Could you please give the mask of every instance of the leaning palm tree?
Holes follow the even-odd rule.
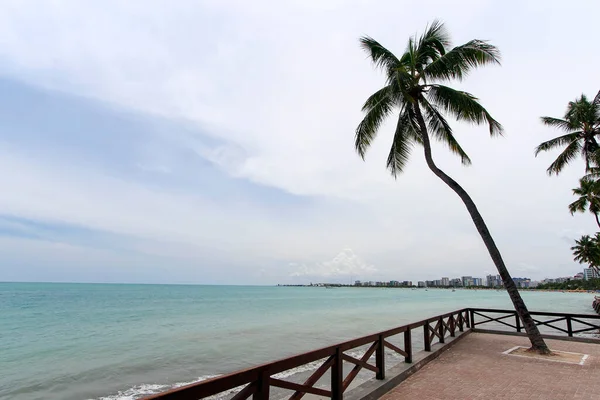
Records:
[[[572,215],[578,212],[590,211],[594,216],[598,226],[600,227],[600,221],[599,217],[600,209],[600,182],[588,177],[580,178],[580,187],[572,189],[574,195],[579,196],[578,199],[569,205],[569,210]]]
[[[474,68],[488,64],[499,64],[499,52],[495,47],[482,40],[472,40],[463,45],[449,49],[450,43],[449,36],[442,23],[434,21],[421,37],[410,37],[405,53],[398,57],[369,36],[360,38],[361,46],[369,55],[375,65],[383,70],[386,76],[385,86],[369,97],[363,106],[364,118],[356,129],[355,144],[356,151],[363,159],[384,120],[393,114],[395,110],[399,111],[395,132],[387,162],[387,167],[395,178],[402,172],[408,161],[411,149],[416,144],[423,146],[426,162],[431,171],[453,190],[464,203],[495,264],[517,312],[522,321],[532,345],[531,349],[543,353],[549,353],[548,349],[520,294],[482,217],[470,196],[457,182],[436,166],[433,159],[430,142],[432,138],[444,143],[460,158],[463,164],[469,165],[471,160],[455,138],[452,129],[443,114],[454,116],[457,120],[488,125],[491,136],[502,134],[502,127],[471,94],[438,83],[454,79],[461,80]]]
[[[596,137],[600,134],[600,92],[599,92],[591,102],[584,94],[574,101],[569,102],[564,118],[542,117],[542,121],[545,125],[565,131],[566,134],[542,143],[536,147],[535,152],[536,157],[541,152],[564,147],[564,149],[552,164],[548,167],[547,172],[550,175],[560,173],[565,166],[577,158],[580,153],[585,161],[586,169],[588,173],[592,164],[597,164],[598,158],[597,150],[600,148]]]
[[[598,241],[599,237],[598,233],[594,239],[588,235],[583,235],[579,240],[575,240],[575,246],[571,247],[572,252],[573,250],[574,261],[587,264],[592,268],[597,270],[600,266],[600,249]]]

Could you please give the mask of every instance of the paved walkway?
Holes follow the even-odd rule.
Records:
[[[548,340],[547,343],[551,349],[589,354],[588,358],[583,365],[570,364],[505,355],[501,353],[518,345],[527,346],[528,340],[522,337],[476,333],[472,333],[384,396],[381,400],[422,399],[439,400],[495,399],[600,399],[600,344],[592,344],[553,340]]]

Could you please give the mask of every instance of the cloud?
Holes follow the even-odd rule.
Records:
[[[165,275],[157,265],[147,271],[168,279],[186,274],[183,260],[192,260],[195,268],[216,273],[201,262],[202,257],[224,267],[223,275],[240,276],[265,268],[258,283],[278,279],[290,260],[297,260],[307,272],[353,270],[318,262],[347,244],[377,267],[377,273],[393,279],[417,279],[445,275],[444,270],[467,275],[490,269],[491,261],[460,200],[426,168],[420,149],[415,149],[406,172],[395,182],[384,168],[394,122],[386,123],[364,163],[353,151],[353,132],[362,116],[360,109],[365,99],[383,84],[384,76],[370,65],[356,43],[359,36],[369,34],[398,53],[404,49],[406,40],[432,19],[431,9],[446,21],[457,44],[473,38],[490,39],[503,52],[503,66],[479,70],[455,86],[475,93],[507,130],[504,138],[491,141],[484,129],[456,123],[454,131],[474,163],[466,169],[440,145],[433,148],[435,160],[473,196],[508,264],[544,265],[544,274],[561,275],[565,268],[577,268],[557,231],[593,233],[596,228],[588,215],[569,216],[566,206],[584,166],[576,163],[558,178],[548,178],[544,171],[555,155],[532,156],[534,146],[558,133],[539,125],[540,115],[562,115],[566,103],[582,92],[595,94],[600,55],[591,51],[588,40],[573,42],[557,25],[593,39],[598,4],[551,2],[542,10],[533,1],[518,8],[492,1],[448,2],[429,0],[416,9],[396,1],[382,1],[375,7],[363,0],[310,2],[180,0],[175,8],[161,1],[49,2],[10,0],[0,4],[0,168],[11,173],[0,175],[0,215],[85,230],[94,237],[82,245],[75,238],[44,232],[43,238],[91,248],[98,243],[158,257],[175,269]],[[586,63],[572,63],[570,79],[554,80],[565,71],[555,60],[559,57],[576,60],[586,53]],[[40,235],[39,227],[12,227],[14,235]],[[525,37],[540,37],[533,49]],[[401,27],[396,23],[399,14],[407,17]],[[66,249],[53,246],[52,255]],[[24,263],[31,252],[21,251]]]
[[[345,248],[336,256],[330,261],[320,262],[310,265],[293,263],[289,266],[297,269],[289,275],[295,277],[307,276],[316,277],[331,277],[354,276],[360,276],[371,275],[378,270],[372,265],[368,264],[360,258],[349,248]]]

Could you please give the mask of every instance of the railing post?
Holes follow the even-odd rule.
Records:
[[[440,336],[439,339],[439,343],[444,343],[445,341],[444,336],[445,332],[444,325],[443,317],[440,317],[439,322],[439,326],[438,331]]]
[[[412,329],[408,328],[407,329],[404,333],[404,347],[405,351],[407,354],[405,358],[405,363],[412,363],[412,347],[411,334],[411,330]]]
[[[455,337],[455,319],[453,314],[451,314],[450,318],[449,316],[450,333],[451,337]]]
[[[517,312],[515,310],[515,314],[516,328],[517,332],[521,332],[521,321]]]
[[[467,328],[470,328],[470,322],[469,313],[469,309],[468,309],[464,311],[465,313],[464,317],[463,318],[465,322]]]
[[[331,400],[342,400],[343,396],[343,368],[342,351],[337,346],[334,360],[331,367]]]
[[[458,319],[459,331],[462,332],[464,331],[463,324],[464,322],[463,317],[463,313],[461,310],[458,314]]]
[[[385,379],[385,350],[384,339],[383,335],[379,335],[378,344],[376,350],[376,367],[378,368],[378,372],[376,374],[376,379],[381,380]]]
[[[253,395],[253,400],[269,400],[270,381],[269,383],[270,378],[269,374],[264,371],[262,371],[259,376],[256,389]]]
[[[427,351],[431,351],[430,334],[429,322],[425,322],[424,326],[423,324],[424,332],[424,350]]]
[[[475,326],[474,316],[474,312],[473,309],[470,309],[470,327],[472,330]]]
[[[566,319],[568,335],[569,337],[573,337],[573,333],[572,324],[571,316],[567,314]]]

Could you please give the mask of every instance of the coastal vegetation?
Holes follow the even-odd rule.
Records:
[[[551,283],[541,284],[537,286],[536,290],[540,289],[541,290],[588,290],[593,291],[600,290],[600,279],[596,278],[585,280],[581,279],[558,283]]]
[[[454,117],[458,121],[487,125],[491,136],[499,136],[502,132],[502,127],[479,102],[475,95],[441,84],[453,80],[461,81],[475,68],[487,65],[500,65],[500,54],[497,48],[485,41],[474,39],[462,45],[451,48],[449,35],[441,22],[435,20],[420,37],[410,37],[405,52],[398,57],[372,37],[361,37],[360,44],[373,62],[385,75],[385,85],[366,100],[362,109],[365,115],[355,131],[355,149],[363,159],[384,121],[393,115],[397,115],[396,127],[387,161],[387,167],[395,179],[401,173],[408,162],[411,150],[417,145],[422,147],[427,165],[432,172],[460,197],[464,204],[492,259],[526,331],[533,350],[542,353],[550,352],[531,316],[511,276],[484,220],[471,197],[458,183],[435,164],[430,143],[432,139],[446,144],[452,153],[456,154],[464,165],[471,165],[471,160],[455,137],[446,116]]]

